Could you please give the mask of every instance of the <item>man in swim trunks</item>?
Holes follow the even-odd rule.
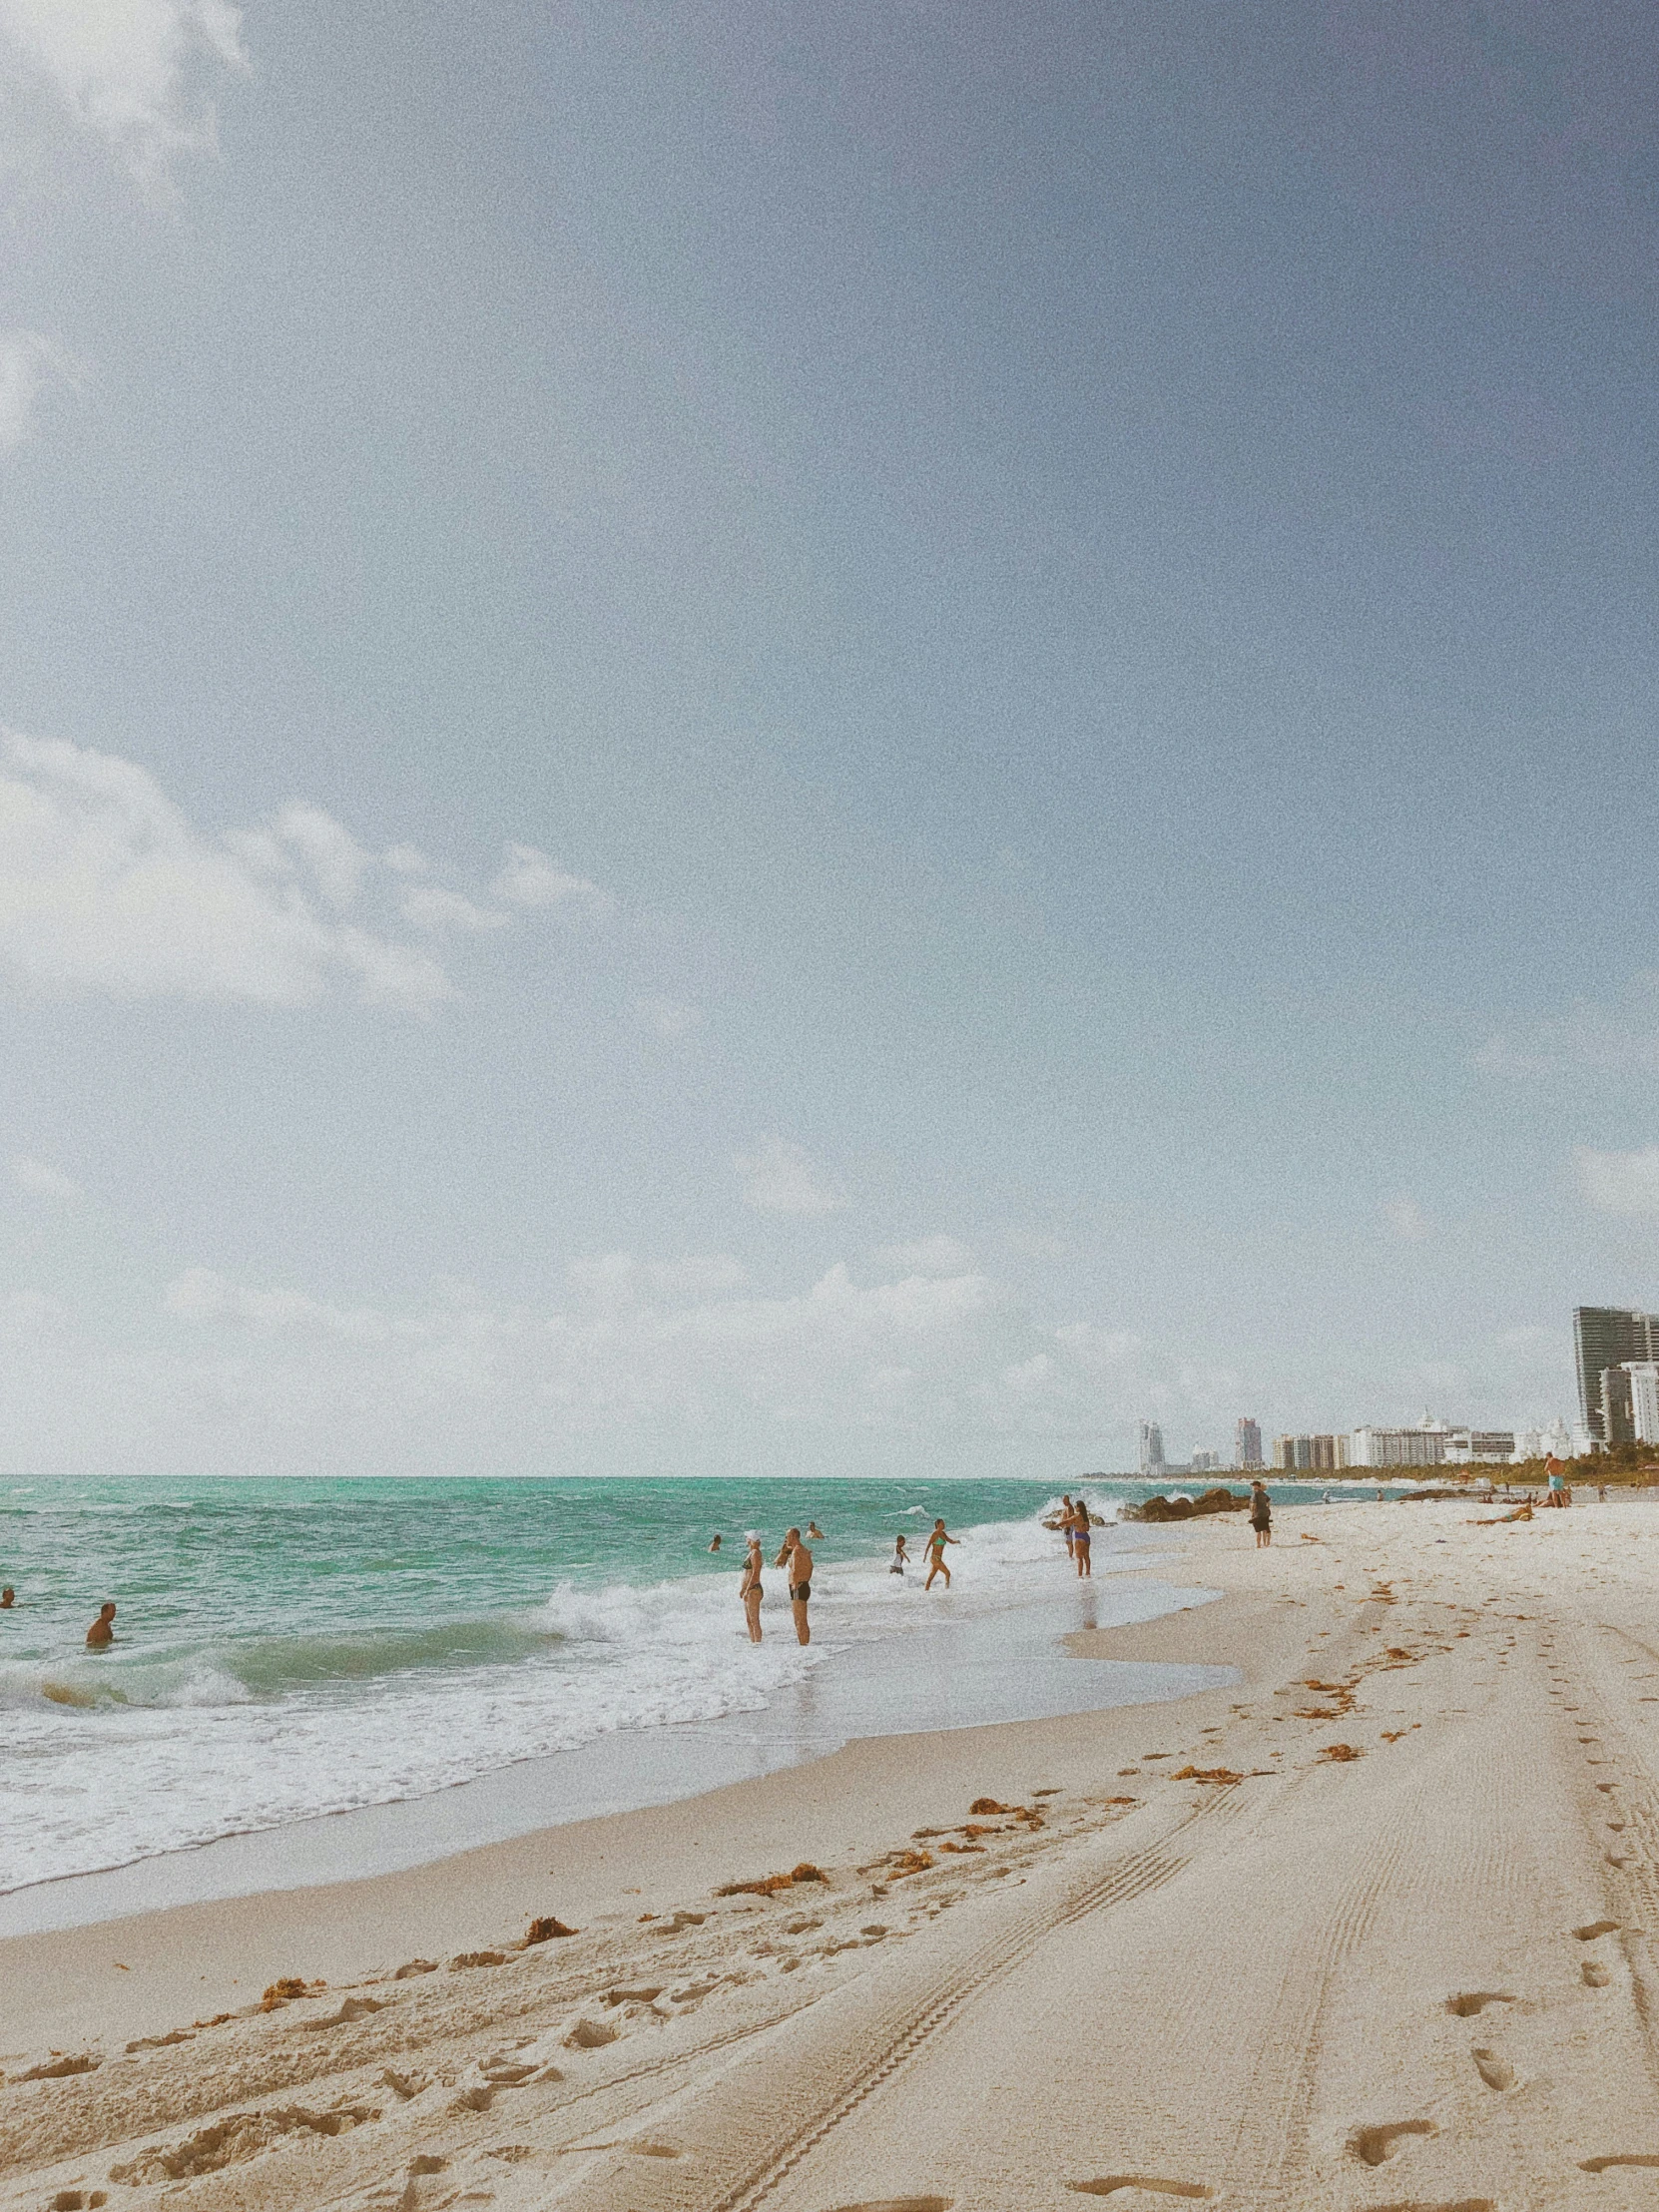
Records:
[[[100,1649],[110,1646],[115,1640],[113,1626],[118,1606],[112,1601],[106,1601],[102,1606],[97,1620],[91,1625],[86,1635],[86,1646],[90,1649]]]
[[[1064,1536],[1068,1557],[1073,1557],[1075,1508],[1069,1493],[1063,1493],[1060,1519],[1058,1524]]]
[[[1081,1496],[1075,1501],[1071,1526],[1071,1549],[1079,1578],[1092,1578],[1092,1524],[1085,1500]]]
[[[812,1553],[803,1542],[800,1529],[791,1527],[786,1537],[783,1558],[787,1573],[792,1610],[799,1642],[805,1647],[811,1640],[808,1608],[811,1595],[811,1580],[814,1562]]]
[[[754,1644],[762,1641],[761,1613],[763,1596],[762,1572],[763,1568],[762,1544],[759,1530],[749,1530],[746,1535],[747,1557],[740,1588],[740,1595],[745,1607],[750,1639]]]
[[[942,1573],[947,1590],[951,1581],[950,1571],[944,1557],[944,1546],[956,1544],[960,1541],[947,1535],[943,1518],[937,1518],[927,1540],[929,1562],[928,1571],[924,1583],[924,1590],[930,1588],[935,1576]]]

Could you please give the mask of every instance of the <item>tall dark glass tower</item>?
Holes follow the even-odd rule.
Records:
[[[1632,1310],[1580,1308],[1574,1310],[1575,1351],[1581,1419],[1591,1439],[1605,1445],[1609,1440],[1603,1382],[1605,1372],[1631,1362],[1650,1362],[1659,1356],[1659,1317]]]

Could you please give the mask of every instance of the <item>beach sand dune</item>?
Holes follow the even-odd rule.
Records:
[[[1651,2206],[1659,2189],[1659,1512],[1629,1503],[1480,1527],[1460,1505],[1286,1509],[1270,1552],[1229,1526],[1181,1530],[1182,1573],[1227,1592],[1218,1604],[1076,1641],[1103,1655],[1237,1663],[1243,1682],[1184,1701],[1016,1727],[856,1744],[830,1759],[676,1807],[558,1830],[411,1874],[16,1939],[0,1946],[0,2208],[91,2205],[427,2211],[464,2205],[621,2212],[1001,2212],[1102,2198],[1353,2212]],[[517,1947],[531,1920],[555,1915],[581,1932]]]

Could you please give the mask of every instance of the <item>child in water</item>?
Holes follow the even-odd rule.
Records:
[[[905,1536],[901,1533],[896,1537],[894,1556],[889,1568],[889,1573],[902,1577],[909,1562]]]

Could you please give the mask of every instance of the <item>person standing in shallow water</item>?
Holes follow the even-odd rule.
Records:
[[[906,1546],[906,1536],[900,1532],[896,1538],[893,1558],[888,1573],[902,1577],[909,1562],[909,1557]]]
[[[106,1601],[101,1607],[98,1618],[88,1630],[85,1638],[87,1649],[105,1649],[115,1641],[113,1625],[118,1608],[113,1601]]]
[[[1081,1496],[1075,1502],[1071,1527],[1071,1547],[1079,1578],[1092,1578],[1092,1526],[1086,1502]]]
[[[1253,1480],[1250,1510],[1250,1522],[1256,1533],[1257,1548],[1271,1546],[1271,1501],[1265,1485],[1260,1479]]]
[[[762,1573],[763,1565],[762,1545],[759,1531],[747,1531],[747,1557],[740,1588],[740,1596],[745,1607],[750,1641],[759,1644],[763,1639],[761,1616],[763,1593]]]
[[[946,1588],[950,1588],[951,1574],[944,1556],[944,1546],[957,1544],[960,1540],[947,1536],[944,1519],[938,1517],[927,1540],[929,1564],[923,1590],[930,1589],[936,1575],[942,1574]]]
[[[800,1529],[792,1527],[787,1534],[783,1556],[787,1574],[790,1599],[799,1643],[804,1646],[811,1642],[809,1607],[814,1560],[812,1553],[803,1542]]]

